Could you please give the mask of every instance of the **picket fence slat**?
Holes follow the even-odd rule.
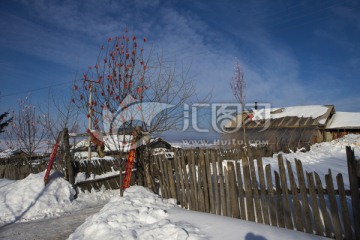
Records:
[[[271,225],[274,226],[278,226],[276,211],[275,199],[274,190],[272,179],[271,168],[269,164],[265,166],[265,168],[267,183],[268,190],[268,194],[270,213]]]
[[[311,214],[309,205],[308,200],[307,192],[305,182],[304,173],[302,165],[300,160],[295,159],[295,161],[299,185],[301,197],[301,201],[303,208],[304,217],[305,221],[305,229],[307,233],[313,233],[312,227]]]
[[[187,188],[185,176],[185,171],[183,166],[184,160],[184,159],[179,157],[178,160],[178,165],[180,173],[180,181],[183,194],[183,201],[184,205],[183,207],[187,208],[189,207],[188,196],[189,193]],[[181,154],[180,152],[179,154]]]
[[[290,184],[291,188],[291,192],[293,200],[294,210],[295,213],[295,217],[294,222],[295,220],[295,226],[298,231],[304,231],[302,216],[301,206],[299,201],[299,197],[297,185],[296,184],[294,175],[290,161],[286,160],[287,168],[289,176]]]
[[[214,199],[213,183],[212,178],[211,170],[210,166],[211,158],[211,153],[210,151],[206,151],[205,163],[206,171],[207,189],[207,191],[209,195],[210,213],[216,214],[216,211]]]
[[[160,180],[164,186],[161,188],[165,198],[167,198],[169,197],[168,190],[168,184],[165,183],[168,181],[167,176],[167,172],[164,168],[164,165],[161,157],[158,155],[156,158],[159,164],[161,174],[160,179]]]
[[[262,215],[261,206],[259,195],[256,173],[254,164],[254,160],[251,156],[251,158],[249,158],[249,164],[251,177],[252,189],[253,196],[255,205],[256,217],[256,221],[259,223],[263,223],[263,219]]]
[[[217,215],[221,215],[221,209],[220,196],[218,180],[217,161],[216,156],[217,156],[214,151],[215,150],[211,150],[211,162],[213,170],[213,178],[214,186],[215,204],[215,210]]]
[[[281,182],[282,194],[284,209],[285,224],[287,229],[292,229],[294,228],[291,215],[292,216],[290,204],[289,200],[288,189],[287,183],[286,176],[285,168],[283,160],[282,155],[278,155],[278,161],[280,178]]]
[[[220,155],[220,156],[218,155],[217,163],[218,167],[219,175],[220,194],[221,198],[221,206],[222,214],[223,216],[227,216],[227,215],[226,200],[224,185],[224,178],[223,171],[222,160],[222,156]],[[219,150],[219,154],[222,154],[221,153]]]
[[[282,191],[280,181],[280,177],[278,172],[276,171],[274,171],[275,178],[276,194],[276,201],[278,221],[278,226],[282,228],[285,228],[284,209],[283,204]]]
[[[227,164],[228,168],[228,172],[229,178],[228,177],[229,183],[229,188],[231,207],[231,216],[235,218],[240,218],[239,204],[238,199],[238,193],[236,185],[236,179],[235,167],[233,162],[228,162]]]
[[[164,180],[164,184],[166,184],[165,188],[164,188],[169,199],[170,198],[172,197],[171,187],[173,183],[174,185],[174,181],[171,169],[169,169],[169,164],[166,162],[168,161],[165,157],[164,155],[161,155],[159,156],[161,165],[164,173],[163,180]]]
[[[360,164],[360,160],[356,160],[355,158],[354,151],[350,146],[346,146],[347,163],[348,169],[348,175],[350,179],[350,183],[351,199],[353,213],[354,223],[355,221],[354,227],[356,238],[358,240],[360,239],[360,207],[359,209],[360,203],[360,176],[358,170],[357,172],[357,168],[359,169]]]
[[[227,165],[225,168],[224,166],[225,183],[226,200],[227,215],[228,217],[232,217],[232,211],[231,198],[230,193],[231,195],[230,185],[228,169]]]
[[[203,174],[202,176],[204,195],[205,209],[207,213],[210,213],[210,200],[209,193],[208,180],[207,176],[208,174],[208,170],[206,162],[208,158],[207,156],[208,151],[204,151],[203,153],[203,157],[201,160],[202,174]]]
[[[243,158],[243,170],[244,174],[245,192],[246,202],[247,216],[247,220],[251,221],[255,221],[255,215],[252,190],[251,183],[251,181],[249,165],[249,161],[248,157],[244,155]]]
[[[190,168],[190,172],[191,180],[190,178],[192,190],[191,193],[193,205],[193,210],[198,211],[199,211],[197,192],[198,193],[197,183],[196,170],[195,159],[195,155],[194,150],[191,150],[190,153],[190,162],[189,160],[190,165],[189,170]]]
[[[268,206],[266,198],[266,193],[265,180],[263,166],[262,159],[260,156],[257,161],[258,171],[260,184],[261,200],[261,205],[263,214],[264,222],[265,224],[270,225],[269,212]]]
[[[175,178],[177,193],[177,200],[180,202],[181,206],[184,206],[183,197],[184,192],[182,190],[181,192],[180,183],[180,173],[178,165],[178,162],[177,151],[175,151],[174,156],[174,162],[175,174]]]
[[[325,228],[325,236],[331,238],[329,237],[333,237],[332,232],[332,225],[329,214],[327,210],[327,208],[324,195],[324,191],[320,177],[316,172],[315,174],[315,178],[317,189],[318,197],[319,199],[322,216]]]
[[[352,234],[351,223],[349,215],[349,210],[347,205],[345,191],[342,174],[339,173],[336,177],[338,187],[339,191],[340,204],[342,216],[343,223],[344,227],[345,237],[347,240],[352,240]]]
[[[191,187],[190,178],[187,170],[185,165],[185,161],[181,161],[181,166],[184,172],[184,177],[186,193],[186,197],[188,204],[189,208],[192,209],[191,189]],[[183,157],[187,159],[189,161],[188,155],[187,153],[189,152],[183,152]]]
[[[244,203],[245,196],[243,184],[242,175],[241,170],[240,161],[237,161],[236,164],[237,177],[238,189],[238,193],[240,208],[240,214],[241,219],[246,220],[245,201]]]
[[[199,152],[198,165],[198,189],[199,193],[198,195],[200,210],[202,212],[207,212],[206,206],[204,198],[204,181],[203,179],[204,173],[203,173],[204,171],[202,163],[204,158],[204,154],[202,148]]]
[[[318,200],[316,196],[315,184],[314,183],[313,174],[311,173],[306,173],[308,182],[309,194],[310,192],[311,205],[314,219],[315,231],[317,235],[323,235],[323,227],[321,223],[320,213],[319,211]]]
[[[342,236],[340,221],[338,209],[336,199],[333,183],[331,171],[329,168],[329,172],[326,176],[325,174],[325,179],[327,188],[330,205],[331,213],[333,221],[334,231],[335,235],[335,239],[340,240],[338,239],[343,239]]]

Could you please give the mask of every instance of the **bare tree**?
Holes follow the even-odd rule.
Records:
[[[43,121],[44,127],[48,130],[50,138],[55,141],[57,138],[59,133],[65,128],[69,129],[69,132],[74,133],[78,132],[80,127],[78,122],[79,118],[79,112],[75,105],[71,103],[71,99],[66,96],[60,95],[53,91],[48,91],[48,100],[46,106],[41,108],[41,111],[45,116]]]
[[[38,150],[41,145],[47,139],[48,133],[47,129],[43,125],[44,119],[38,114],[35,106],[31,105],[29,97],[26,97],[24,100],[20,99],[19,102],[18,112],[13,112],[12,116],[13,120],[10,126],[6,131],[7,138],[6,141],[8,147],[15,148],[19,148],[25,152],[29,161],[33,157],[36,150]]]
[[[246,97],[245,91],[246,87],[246,83],[244,78],[244,74],[240,64],[238,60],[236,60],[234,68],[234,75],[230,84],[231,88],[232,88],[233,94],[238,102],[241,106],[241,125],[243,129],[243,140],[246,148],[247,145],[246,138],[246,128],[244,120],[245,100],[245,95]]]
[[[107,148],[119,151],[125,151],[123,142],[129,142],[125,135],[132,133],[134,129],[140,127],[142,132],[154,133],[161,132],[171,129],[183,115],[181,110],[185,101],[195,94],[194,86],[191,80],[186,78],[187,69],[177,73],[176,66],[164,61],[162,55],[156,55],[151,51],[144,50],[147,41],[145,37],[139,41],[125,30],[124,34],[120,37],[109,38],[106,44],[101,49],[95,65],[90,67],[82,76],[80,84],[75,83],[74,88],[77,94],[73,101],[86,112],[90,123],[89,127],[104,132],[108,140],[105,144],[112,145]],[[143,159],[146,173],[149,162],[149,158]]]
[[[48,100],[45,106],[41,106],[40,110],[44,117],[44,119],[42,122],[43,126],[46,128],[49,135],[49,142],[52,147],[55,143],[61,131],[62,131],[66,128],[72,133],[77,133],[80,127],[78,122],[79,116],[79,112],[76,106],[71,103],[71,98],[66,95],[63,95],[63,93],[59,94],[55,91],[49,89],[48,96]],[[60,157],[64,155],[65,151],[64,144],[60,145],[58,150]]]

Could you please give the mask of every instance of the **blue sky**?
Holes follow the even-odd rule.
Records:
[[[233,74],[234,59],[238,58],[243,66],[247,83],[246,98],[248,102],[267,102],[276,107],[312,104],[335,104],[337,111],[360,111],[360,1],[264,1],[216,1],[212,0],[196,1],[184,0],[172,1],[140,0],[130,1],[90,0],[86,1],[22,0],[5,1],[0,1],[0,48],[1,112],[17,107],[17,99],[31,93],[33,104],[40,104],[46,101],[49,87],[65,95],[69,93],[76,75],[95,63],[99,48],[108,36],[114,36],[121,33],[126,26],[139,37],[145,36],[155,52],[161,52],[170,61],[176,60],[177,64],[192,65],[188,76],[194,80],[200,96],[212,91],[212,102],[235,102],[229,83]]]

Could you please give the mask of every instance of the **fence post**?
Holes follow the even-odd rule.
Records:
[[[354,153],[354,151],[350,146],[346,146],[347,162],[348,167],[348,171],[350,186],[352,205],[353,214],[354,220],[354,226],[356,239],[360,239],[360,212],[359,203],[360,205],[359,198],[360,197],[359,190],[359,185],[357,173],[357,165]]]
[[[73,164],[72,164],[70,152],[69,136],[68,129],[66,128],[64,128],[63,132],[63,136],[64,154],[64,158],[66,169],[66,175],[68,180],[72,185],[75,183],[74,174]]]

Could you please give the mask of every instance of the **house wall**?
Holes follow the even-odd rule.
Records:
[[[360,129],[327,129],[323,131],[325,132],[324,133],[325,137],[324,141],[331,141],[342,137],[348,134],[360,134]]]
[[[252,128],[246,129],[246,139],[248,144],[252,144],[257,143],[262,146],[267,145],[272,151],[277,151],[307,147],[315,143],[323,141],[323,136],[320,130],[316,126],[311,128],[270,128],[263,131],[259,128]],[[222,135],[222,143],[228,147],[236,147],[236,145],[243,145],[243,129],[241,129],[236,132]]]

